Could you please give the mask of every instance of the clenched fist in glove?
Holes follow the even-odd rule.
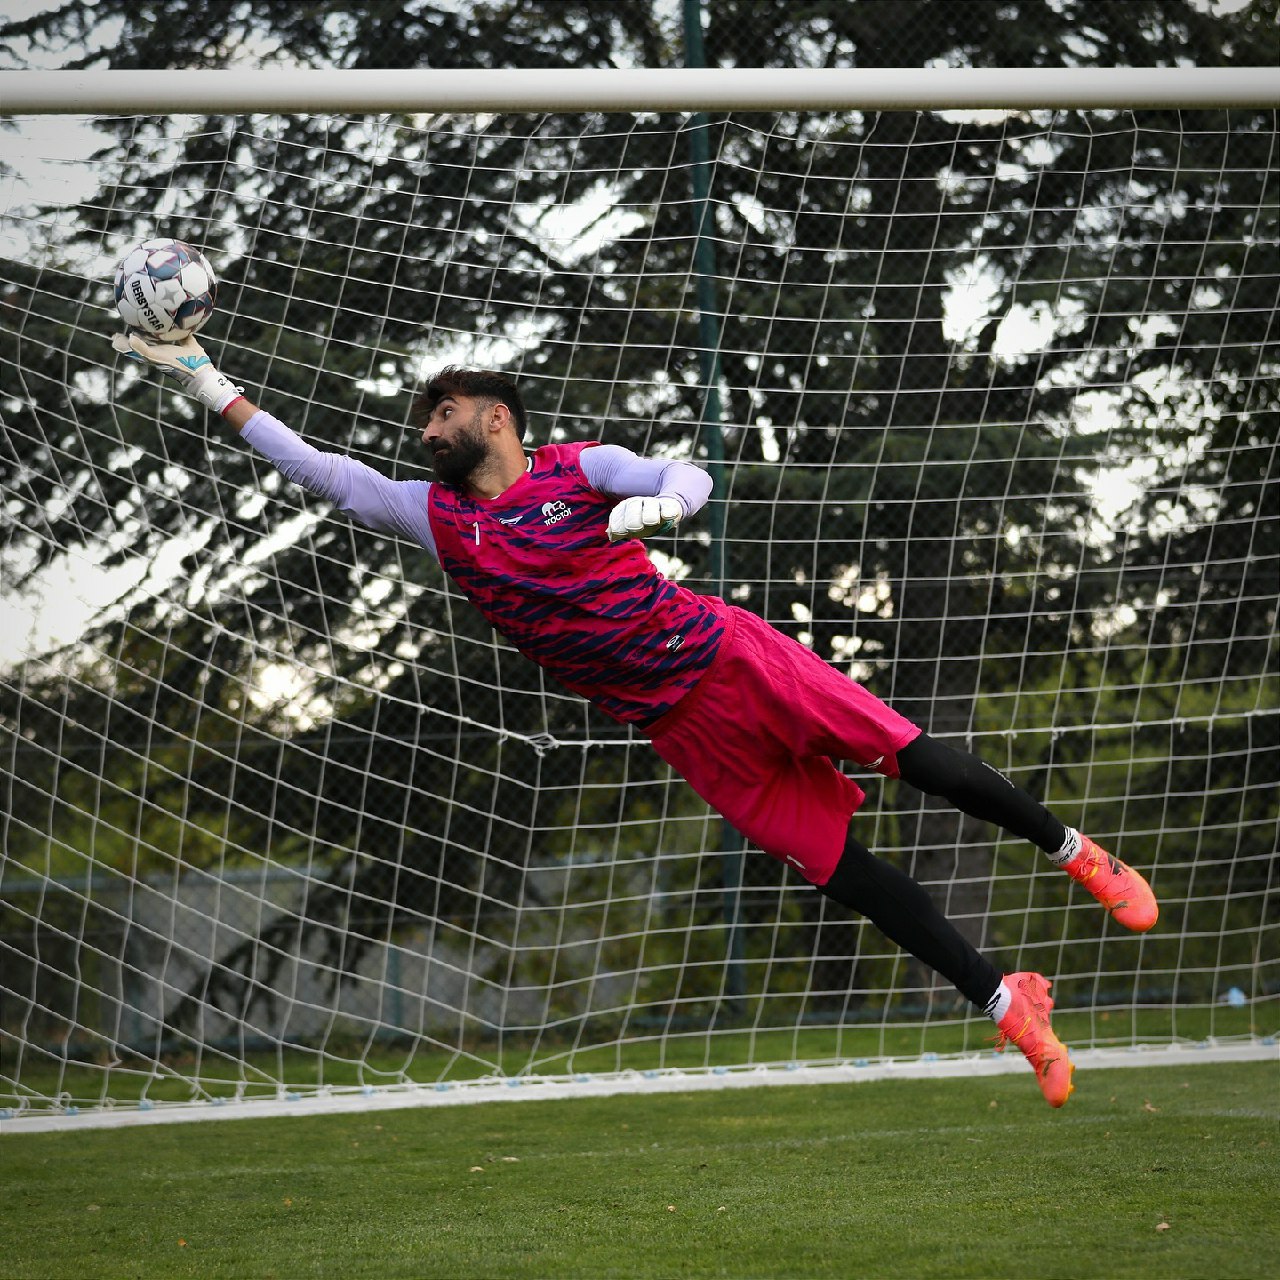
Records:
[[[643,497],[637,496],[625,499],[613,508],[608,523],[608,538],[612,542],[633,538],[642,538],[668,532],[683,518],[684,510],[678,499],[671,497]]]
[[[192,335],[179,342],[156,342],[136,332],[115,334],[112,338],[112,346],[119,352],[133,359],[152,365],[173,378],[182,389],[208,408],[220,414],[242,396],[242,391],[216,369],[205,351]]]

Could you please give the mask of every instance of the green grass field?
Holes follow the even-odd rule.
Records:
[[[1274,1199],[1280,1180],[1280,1069],[1268,1062],[1079,1072],[1076,1095],[1060,1113],[1045,1108],[1029,1074],[960,1081],[906,1081],[392,1111],[335,1117],[213,1122],[111,1131],[15,1135],[2,1138],[4,1276],[342,1276],[536,1277],[797,1276],[1261,1277],[1274,1275],[1280,1235]]]

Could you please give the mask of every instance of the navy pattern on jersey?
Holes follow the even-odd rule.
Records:
[[[646,726],[671,710],[704,674],[714,657],[725,628],[725,604],[715,597],[701,596],[664,577],[650,561],[640,540],[609,543],[606,533],[608,515],[618,499],[591,488],[577,462],[587,443],[543,446],[533,454],[526,474],[494,500],[480,501],[441,483],[431,484],[427,508],[442,567],[491,624],[527,656],[565,685],[620,721]]]

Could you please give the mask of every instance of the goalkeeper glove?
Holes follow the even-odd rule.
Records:
[[[668,532],[673,529],[684,515],[683,505],[674,497],[636,497],[628,498],[617,504],[611,512],[608,524],[608,537],[611,542],[637,537],[642,538]]]
[[[150,364],[175,380],[182,389],[208,408],[220,414],[242,395],[242,391],[216,369],[207,354],[192,335],[179,342],[155,342],[138,333],[130,332],[113,335],[112,344],[116,351],[140,362]]]

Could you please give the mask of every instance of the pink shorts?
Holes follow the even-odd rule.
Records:
[[[771,856],[795,866],[810,883],[825,884],[841,857],[850,818],[866,797],[858,785],[839,771],[832,760],[846,760],[889,777],[898,777],[897,752],[920,734],[920,729],[811,651],[747,611],[731,607],[726,631],[713,663],[696,687],[648,730],[654,748],[717,813]]]

